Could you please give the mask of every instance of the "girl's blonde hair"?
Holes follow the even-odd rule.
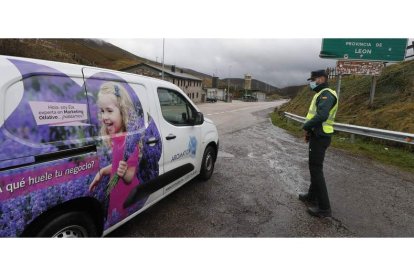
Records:
[[[134,112],[134,108],[130,96],[126,90],[121,84],[113,82],[106,82],[101,85],[98,94],[97,101],[99,102],[100,97],[107,95],[111,95],[115,96],[117,102],[116,104],[120,111],[123,123],[123,128],[126,132],[129,119],[129,112]],[[100,129],[100,133],[102,137],[108,136],[107,128],[102,124]],[[101,114],[99,111],[99,118],[102,123]]]

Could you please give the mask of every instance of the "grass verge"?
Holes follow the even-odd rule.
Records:
[[[349,133],[347,134],[336,132],[333,136],[331,146],[337,148],[344,150],[358,156],[363,156],[387,165],[391,165],[412,173],[414,173],[414,157],[413,148],[409,146],[405,146],[401,148],[388,145],[381,141],[376,139],[364,138],[356,138],[352,144]],[[291,134],[296,137],[302,137],[304,132],[301,128],[301,124],[297,122],[288,119],[273,111],[270,115],[273,124],[288,131]]]

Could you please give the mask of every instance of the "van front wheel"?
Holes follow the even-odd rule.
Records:
[[[35,235],[38,237],[50,237],[65,238],[88,237],[97,237],[97,230],[93,220],[89,215],[83,212],[78,212],[73,212],[65,213],[53,219],[49,222],[45,224],[43,228]]]
[[[199,174],[200,179],[205,180],[206,180],[210,179],[212,175],[214,170],[215,160],[215,151],[213,147],[212,146],[208,146],[205,151],[204,153],[202,162],[200,176]]]

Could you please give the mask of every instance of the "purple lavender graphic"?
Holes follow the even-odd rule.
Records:
[[[159,162],[161,155],[161,138],[155,121],[148,115],[148,127],[145,127],[143,110],[138,96],[141,91],[136,91],[124,80],[115,74],[105,73],[98,73],[85,80],[84,86],[80,86],[70,77],[55,69],[31,62],[13,59],[9,59],[21,73],[24,90],[23,97],[19,104],[6,120],[0,130],[0,163],[6,167],[33,162],[34,156],[66,149],[75,148],[96,144],[97,148],[100,168],[112,163],[112,154],[110,149],[104,145],[99,133],[99,125],[97,101],[97,94],[102,83],[108,80],[121,82],[130,96],[134,106],[127,128],[131,135],[127,136],[124,159],[128,159],[130,155],[138,145],[140,154],[137,175],[141,184],[159,176]],[[89,192],[88,187],[96,173],[95,171],[85,176],[76,178],[44,188],[0,201],[0,236],[16,236],[21,235],[25,227],[41,214],[52,207],[73,199],[81,197],[93,197],[97,199],[107,208],[107,186],[110,181],[109,176],[104,176],[93,192]],[[44,102],[76,103],[87,104],[88,110],[88,119],[84,121],[85,125],[71,126],[37,125],[29,103],[33,101]],[[13,173],[20,172],[37,171],[51,164],[44,163],[15,169]],[[141,208],[145,204],[146,198],[127,209],[130,214]],[[73,162],[73,158],[54,162],[53,165]],[[149,138],[156,138],[160,142],[154,145],[147,144]],[[9,171],[0,171],[0,180],[8,176]]]
[[[161,137],[157,127],[153,118],[148,114],[149,120],[149,124],[145,131],[145,135],[143,140],[144,148],[143,146],[142,157],[139,166],[139,168],[137,176],[141,183],[145,183],[159,176],[159,161],[161,157],[162,150]],[[158,139],[158,143],[152,145],[148,144],[149,138],[154,138]]]
[[[0,237],[13,236],[21,235],[26,225],[32,222],[37,217],[47,210],[56,205],[73,199],[87,196],[89,193],[88,188],[88,184],[92,179],[95,173],[93,173],[86,176],[77,178],[60,184],[48,187],[44,189],[40,189],[30,193],[3,201],[0,201]],[[34,172],[40,169],[70,162],[75,162],[78,160],[72,159],[61,161],[51,163],[45,163],[30,169]],[[27,172],[28,168],[21,168],[12,170],[13,174]],[[4,176],[8,173],[4,173],[0,176]]]
[[[13,158],[40,154],[55,151],[58,149],[65,149],[87,145],[93,141],[90,138],[97,135],[97,127],[94,125],[70,126],[37,125],[31,108],[29,102],[35,102],[87,103],[85,89],[79,85],[68,76],[52,68],[45,66],[25,61],[9,59],[21,73],[23,78],[24,93],[21,102],[5,122],[0,135],[0,140],[13,140],[21,145],[12,147],[11,151],[4,157],[9,159]],[[4,147],[1,148],[0,157],[4,153]],[[33,144],[36,146],[30,146],[27,144]],[[21,141],[28,142],[23,144]]]

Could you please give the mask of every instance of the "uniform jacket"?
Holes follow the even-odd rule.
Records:
[[[316,101],[317,109],[317,114],[311,119],[304,124],[303,129],[312,134],[316,136],[331,136],[331,134],[324,133],[322,127],[322,123],[328,119],[330,110],[336,105],[337,99],[328,91],[323,91]],[[329,88],[327,83],[323,83],[316,87],[314,91],[317,93],[321,91],[321,90],[325,88]]]

